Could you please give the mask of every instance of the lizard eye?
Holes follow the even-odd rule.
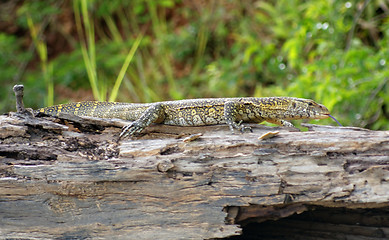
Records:
[[[312,102],[308,102],[308,105],[311,106],[314,104]]]

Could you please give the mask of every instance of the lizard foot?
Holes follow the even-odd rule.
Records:
[[[252,128],[248,126],[246,126],[242,124],[243,120],[241,120],[237,125],[239,130],[240,130],[241,133],[245,133],[243,132],[248,131],[253,132]]]
[[[241,133],[245,133],[243,132],[248,131],[253,132],[252,128],[248,126],[243,125],[242,123],[243,121],[241,120],[237,125],[239,130],[240,130]]]
[[[245,132],[248,131],[253,132],[252,128],[248,126],[241,125],[240,130],[243,134]]]
[[[281,122],[282,126],[289,127],[293,127],[295,126],[291,123],[287,121],[283,120],[281,120]]]
[[[234,133],[234,128],[238,129],[241,133],[243,133],[247,131],[253,132],[252,128],[248,126],[243,125],[242,122],[243,122],[242,120],[238,123],[233,123],[230,125],[229,126],[232,133],[233,135]]]

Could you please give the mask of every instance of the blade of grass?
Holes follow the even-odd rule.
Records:
[[[160,63],[163,70],[167,79],[169,86],[169,95],[174,99],[181,99],[184,97],[179,90],[178,92],[174,76],[172,62],[170,59],[171,54],[168,48],[162,48],[157,51],[159,51],[159,58],[158,62]],[[160,18],[157,12],[157,1],[153,1],[147,0],[147,4],[150,16],[152,23],[154,33],[157,39],[162,42],[165,35],[167,31],[167,26],[166,22],[164,18],[162,13]],[[162,11],[165,9],[163,8],[160,10]]]
[[[143,34],[140,34],[135,41],[130,50],[123,64],[118,76],[116,80],[110,96],[109,101],[115,101],[117,97],[121,84],[129,65],[131,62],[134,56],[136,51],[138,48],[141,41],[143,37]]]
[[[205,52],[209,37],[209,31],[207,27],[203,27],[205,26],[209,26],[205,24],[203,25],[201,25],[199,29],[196,41],[196,46],[197,46],[194,64],[193,71],[192,75],[193,74],[198,74],[198,73],[200,70],[201,65],[201,61],[204,57]]]
[[[104,16],[104,19],[107,25],[110,32],[111,33],[114,40],[114,41],[118,42],[123,43],[123,39],[118,29],[112,16],[106,16],[108,15]]]
[[[83,56],[85,66],[94,97],[96,100],[103,101],[105,97],[105,94],[101,94],[98,87],[96,67],[95,46],[94,32],[94,28],[93,24],[89,20],[89,16],[87,6],[87,0],[78,0],[73,2],[73,6],[74,12],[77,31],[80,38],[82,56]],[[85,35],[82,27],[83,22],[85,29]],[[87,36],[88,46],[86,44],[86,38]],[[80,20],[82,15],[82,21]],[[80,4],[81,6],[81,12],[80,9]]]
[[[88,50],[89,56],[91,60],[91,65],[94,70],[96,70],[96,58],[95,43],[94,26],[93,21],[90,21],[90,18],[88,10],[88,1],[86,0],[82,0],[81,3],[81,11],[83,18],[83,22],[85,27],[87,40],[88,44]]]
[[[48,61],[47,47],[44,41],[38,37],[38,31],[39,33],[38,27],[34,24],[32,19],[30,15],[28,15],[27,18],[27,22],[30,32],[30,34],[32,38],[39,56],[41,63],[40,63],[47,91],[47,95],[45,98],[45,103],[48,107],[54,104],[54,86],[52,76],[53,69],[52,64],[49,64]]]

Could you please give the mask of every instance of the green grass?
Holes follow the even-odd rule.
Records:
[[[12,35],[0,34],[0,45],[1,49],[0,68],[3,74],[0,81],[6,83],[1,93],[0,107],[6,112],[13,108],[10,102],[12,84],[21,83],[26,84],[26,106],[36,107],[55,103],[88,99],[134,102],[146,102],[176,99],[205,97],[268,96],[289,96],[310,98],[327,106],[343,124],[377,129],[389,129],[389,29],[388,4],[375,1],[328,2],[324,1],[221,1],[185,2],[173,0],[95,1],[79,0],[64,2],[38,0],[25,2],[14,11],[16,26],[27,34],[20,39]],[[58,48],[48,36],[54,36],[64,40],[70,50],[53,56],[52,50]],[[321,120],[319,124],[335,124],[330,120]],[[30,41],[33,48],[24,45]],[[80,92],[88,92],[80,97]]]

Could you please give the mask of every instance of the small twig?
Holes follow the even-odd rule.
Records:
[[[21,115],[28,116],[33,116],[33,110],[30,108],[26,109],[23,102],[24,90],[24,86],[22,85],[15,85],[13,88],[16,98],[16,110],[20,117]]]
[[[22,85],[15,85],[13,88],[14,94],[15,92],[16,100],[16,109],[18,113],[22,113],[26,112],[26,110],[24,106],[23,100],[24,92],[24,86]]]

